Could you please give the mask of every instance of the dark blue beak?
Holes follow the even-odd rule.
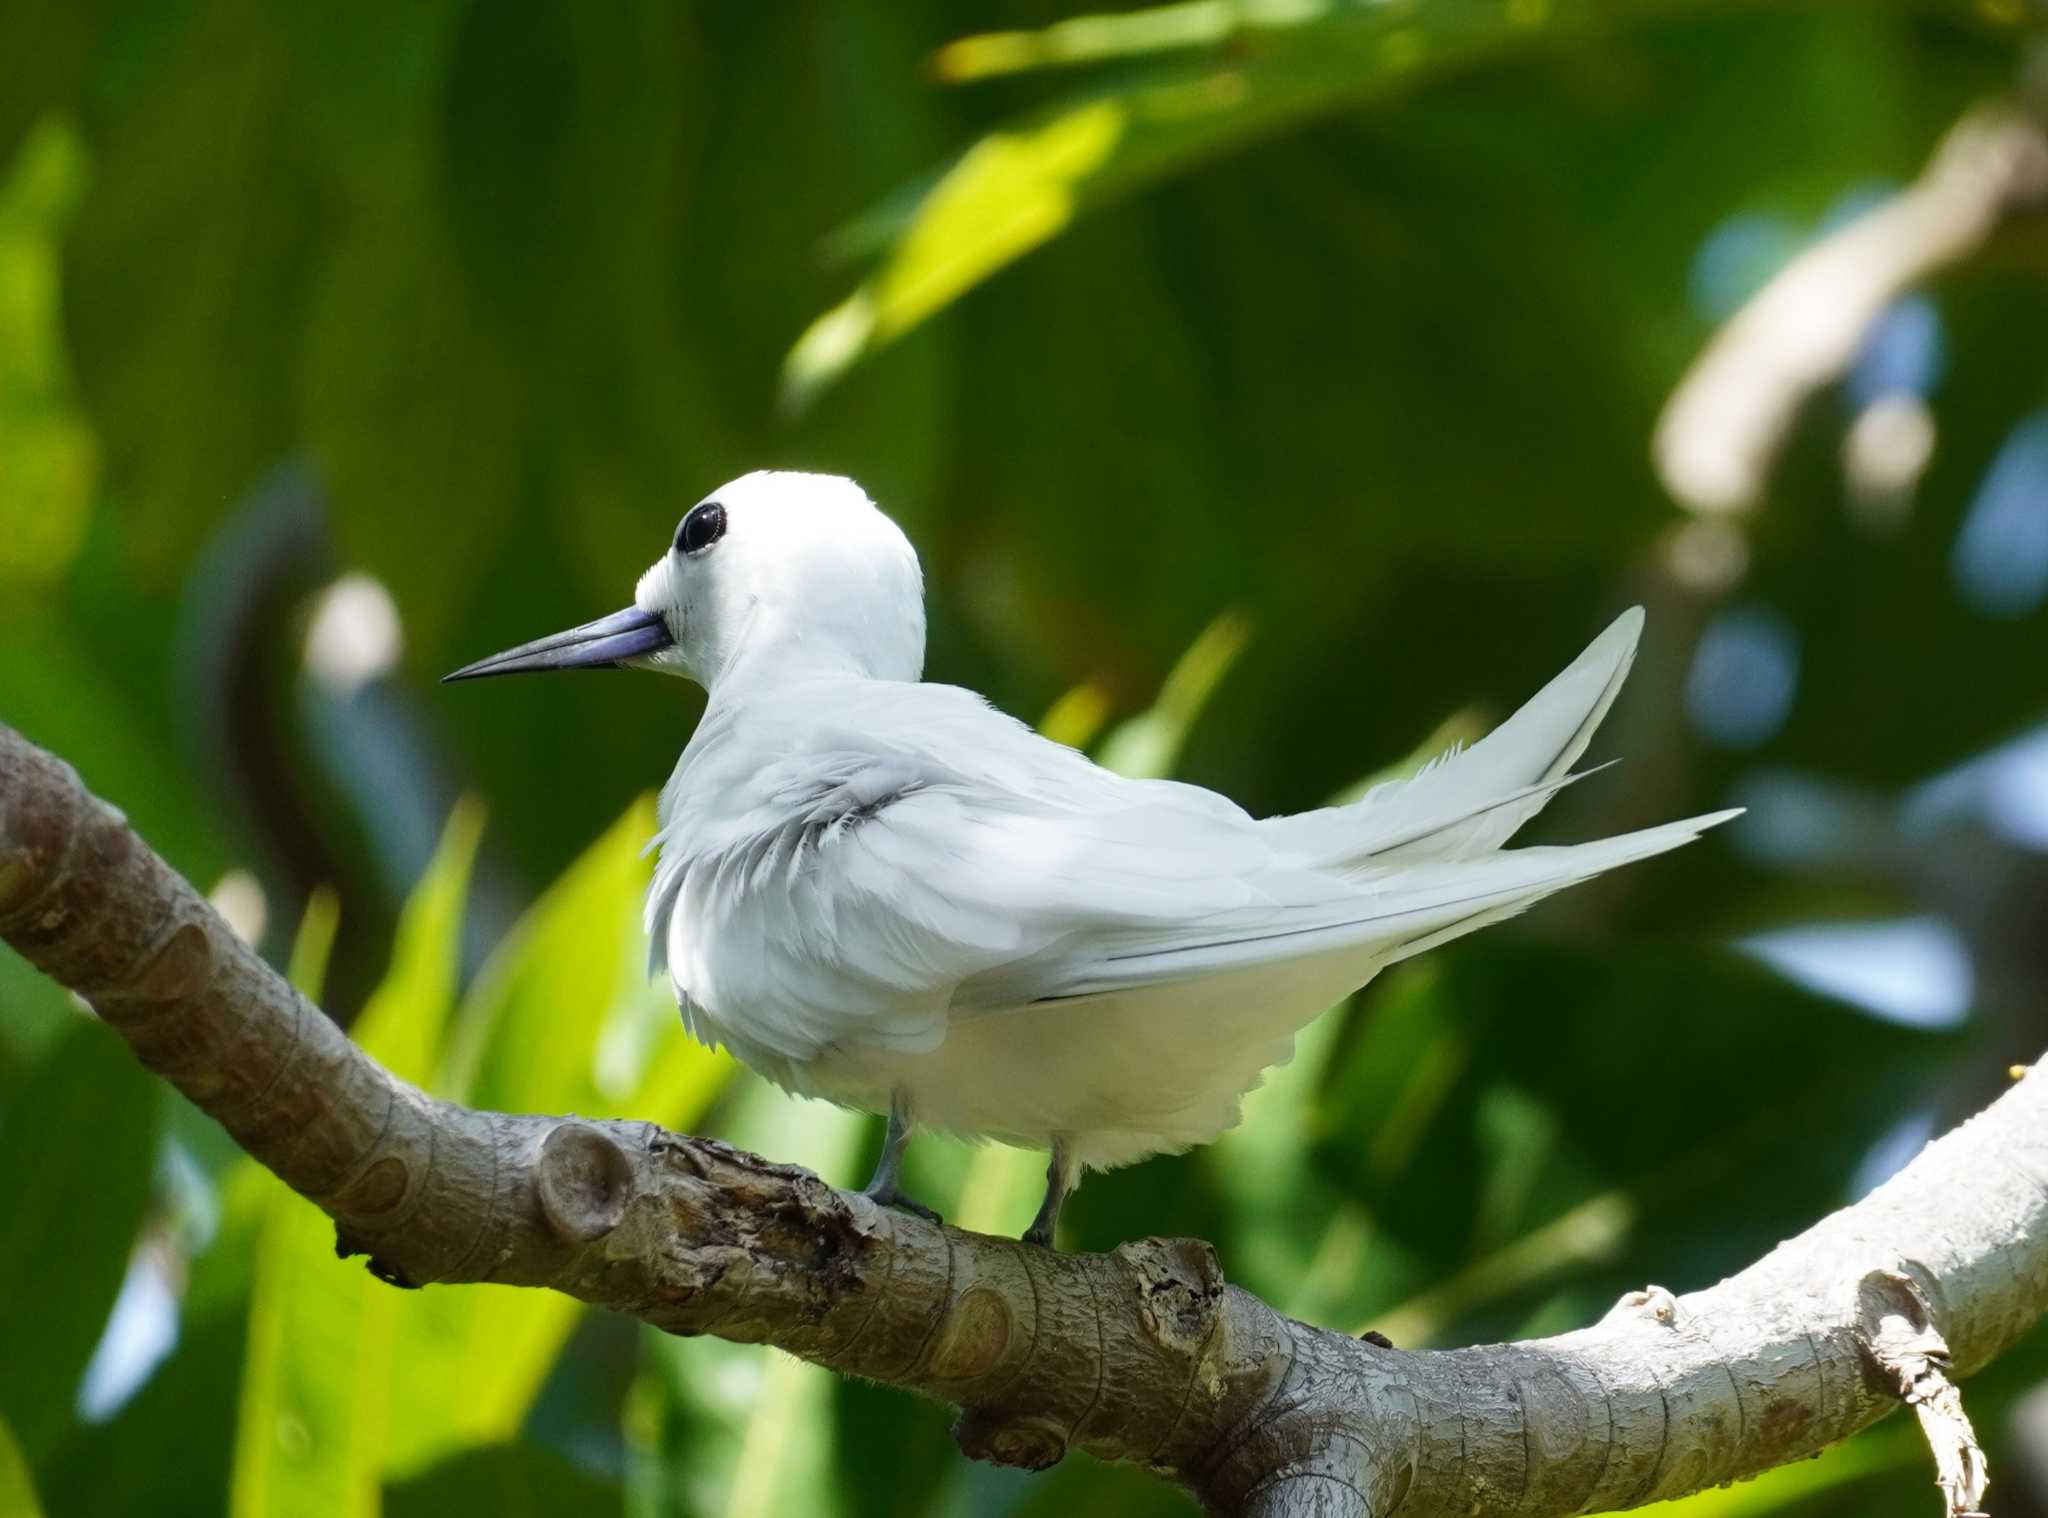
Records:
[[[671,646],[673,640],[660,614],[631,607],[586,624],[512,648],[466,666],[444,677],[444,683],[499,675],[569,669],[611,668]]]

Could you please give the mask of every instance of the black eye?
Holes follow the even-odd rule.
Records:
[[[712,545],[724,535],[727,525],[726,512],[720,503],[713,501],[700,504],[686,515],[676,534],[675,549],[686,554],[698,553]]]

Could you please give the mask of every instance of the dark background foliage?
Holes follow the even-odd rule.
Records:
[[[1753,509],[1692,512],[1659,484],[1649,439],[1673,387],[1720,321],[1792,254],[1911,179],[1963,111],[2015,88],[2031,45],[2022,0],[1948,6],[1552,0],[1205,1],[1064,30],[1058,4],[310,4],[292,0],[20,0],[0,9],[0,717],[59,752],[401,1070],[476,1102],[681,1121],[853,1181],[880,1137],[867,1122],[790,1102],[682,1041],[660,991],[639,983],[638,845],[699,698],[673,684],[619,675],[440,689],[443,670],[621,604],[688,504],[761,465],[851,472],[906,526],[928,568],[932,677],[963,683],[1126,769],[1176,772],[1265,811],[1309,807],[1504,715],[1628,603],[1650,608],[1642,659],[1593,756],[1627,761],[1561,797],[1531,835],[1562,840],[1746,801],[1736,827],[1391,974],[1316,1028],[1222,1144],[1094,1181],[1069,1212],[1076,1246],[1181,1229],[1214,1238],[1233,1277],[1315,1320],[1435,1345],[1567,1328],[1633,1285],[1701,1286],[1868,1187],[2042,1048],[2048,718],[2048,284],[2037,246],[1994,247],[1891,308],[1847,376],[1807,404]],[[388,1293],[329,1257],[323,1232],[52,990],[0,953],[0,1420],[0,1494],[67,1512],[1117,1513],[1183,1510],[1173,1493],[1080,1459],[1033,1479],[964,1466],[935,1411],[750,1348],[669,1341],[528,1293]],[[1896,1421],[1813,1463],[1689,1503],[1701,1512],[1931,1512],[1925,1455]],[[1973,1391],[2006,1515],[2048,1503],[2048,1349],[2036,1336]],[[928,1140],[913,1153],[914,1186],[971,1226],[1020,1227],[1041,1161]],[[1854,437],[1886,405],[1932,448],[1885,491],[1858,481]]]

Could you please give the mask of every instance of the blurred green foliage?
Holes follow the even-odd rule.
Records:
[[[2048,780],[1985,751],[2048,720],[2048,596],[2048,478],[2016,442],[2042,407],[2048,273],[2026,245],[1971,260],[1886,318],[1850,376],[1805,408],[1756,512],[1705,522],[1664,497],[1647,446],[1660,407],[1717,322],[1804,242],[1912,175],[1966,107],[2014,89],[2034,41],[2018,3],[1692,6],[1673,0],[1205,0],[1089,17],[1049,0],[869,4],[311,5],[300,0],[29,0],[0,8],[0,717],[61,754],[392,1066],[446,1096],[510,1109],[629,1114],[714,1133],[855,1182],[880,1145],[873,1121],[788,1100],[683,1038],[639,936],[651,799],[691,726],[695,696],[637,677],[433,687],[446,668],[620,605],[689,502],[762,464],[852,472],[908,529],[928,568],[933,676],[972,685],[1117,768],[1213,784],[1256,810],[1301,809],[1399,773],[1511,708],[1629,601],[1651,608],[1643,657],[1594,754],[1629,762],[1564,794],[1531,835],[1573,838],[1750,799],[1739,827],[1399,970],[1311,1029],[1218,1145],[1091,1181],[1067,1213],[1078,1248],[1164,1231],[1213,1238],[1232,1277],[1310,1319],[1419,1346],[1546,1332],[1586,1321],[1624,1288],[1701,1286],[1853,1195],[2048,1043]],[[543,1294],[484,1287],[396,1294],[332,1255],[331,1232],[13,956],[0,956],[0,1297],[16,1305],[0,1354],[0,1512],[1010,1515],[1184,1512],[1173,1492],[1078,1458],[1035,1478],[960,1462],[938,1411],[750,1347],[670,1339]],[[1913,1431],[1894,1422],[1816,1461],[1686,1503],[1695,1517],[1923,1513],[1935,1499]],[[1860,1006],[1803,988],[1728,946],[1749,935],[1844,919],[1934,926],[1963,968],[1902,1021],[1899,984],[1943,969],[1877,959]],[[1016,1231],[1036,1204],[1040,1156],[921,1137],[908,1186],[966,1226]],[[2005,1514],[2048,1509],[2016,1404],[2048,1374],[2039,1334],[1971,1385]],[[1843,464],[1852,430],[1882,398],[1921,406],[1934,447],[1904,501],[1873,509]],[[1957,543],[1986,530],[2006,587],[1987,600]]]

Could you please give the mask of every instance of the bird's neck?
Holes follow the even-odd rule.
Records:
[[[819,626],[816,619],[780,624],[758,616],[751,620],[706,686],[714,700],[824,680],[869,680],[914,681],[921,677],[923,658],[922,624],[885,635],[872,624],[847,627]]]

